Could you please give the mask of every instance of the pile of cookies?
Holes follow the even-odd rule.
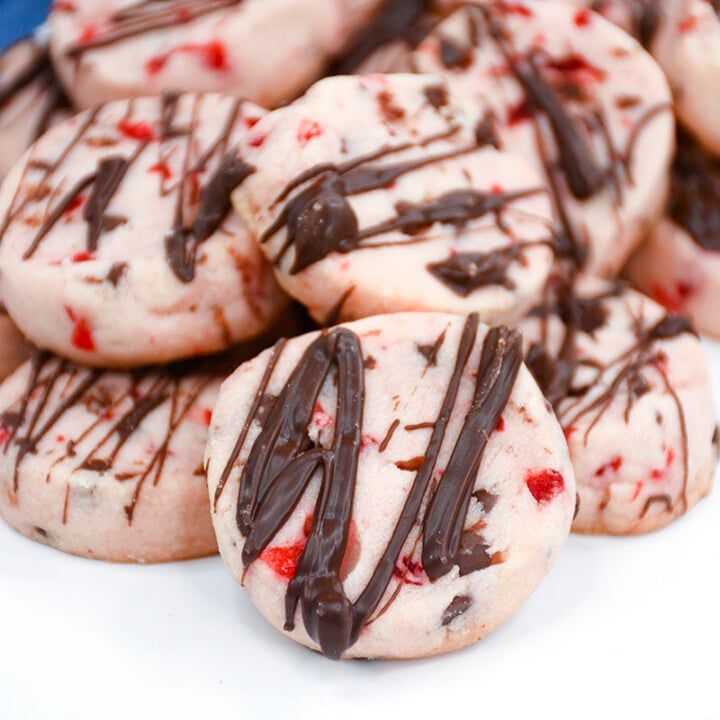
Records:
[[[706,362],[696,331],[720,335],[715,297],[720,257],[720,74],[720,6],[712,0],[531,1],[472,0],[55,0],[48,21],[49,44],[30,38],[6,50],[0,61],[0,173],[0,295],[4,307],[0,432],[0,514],[9,525],[35,541],[78,555],[112,561],[155,562],[220,554],[263,615],[291,638],[331,657],[413,658],[444,652],[475,642],[503,622],[535,591],[571,532],[631,534],[656,530],[682,515],[710,491],[719,446]],[[617,278],[622,273],[647,296]]]

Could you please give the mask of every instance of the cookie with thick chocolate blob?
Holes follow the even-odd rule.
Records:
[[[576,500],[574,477],[559,424],[524,365],[520,335],[503,327],[489,329],[472,316],[415,313],[377,316],[282,342],[239,368],[223,385],[214,415],[205,459],[214,524],[223,559],[264,616],[293,639],[333,658],[367,657],[410,658],[446,652],[479,640],[511,616],[545,577],[569,531]]]
[[[481,113],[475,116],[462,114],[444,82],[437,77],[412,75],[331,77],[318,83],[300,100],[261,119],[248,136],[243,156],[257,169],[233,194],[233,203],[274,265],[278,281],[287,292],[305,305],[316,320],[324,324],[386,312],[415,311],[477,312],[487,323],[517,320],[540,297],[553,261],[554,225],[549,199],[542,179],[518,156],[496,151],[493,124]]]
[[[416,71],[444,74],[455,94],[472,108],[487,108],[495,123],[498,146],[528,158],[544,176],[551,191],[561,230],[559,247],[563,255],[590,274],[614,275],[663,211],[674,144],[674,124],[671,93],[662,70],[638,42],[599,15],[557,2],[502,2],[475,0],[435,27],[412,55]]]

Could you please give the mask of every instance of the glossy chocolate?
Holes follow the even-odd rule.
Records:
[[[320,475],[321,485],[308,538],[287,589],[285,630],[293,630],[298,609],[306,631],[328,657],[338,658],[355,642],[386,594],[401,552],[414,527],[423,527],[422,557],[424,569],[432,581],[441,577],[457,565],[462,575],[487,568],[495,559],[488,554],[484,539],[473,528],[465,529],[466,516],[485,447],[511,394],[522,360],[520,335],[501,327],[490,330],[484,341],[478,365],[474,397],[442,478],[433,482],[437,460],[456,401],[462,376],[475,346],[479,324],[477,316],[467,318],[458,347],[454,367],[424,455],[407,462],[404,469],[416,474],[402,511],[386,547],[363,591],[354,602],[346,596],[340,574],[347,547],[362,436],[365,371],[360,338],[346,328],[337,328],[319,335],[306,349],[268,413],[260,422],[258,409],[283,347],[278,345],[271,354],[251,408],[221,476],[215,498],[219,498],[245,444],[250,426],[259,421],[261,428],[252,445],[241,475],[235,522],[245,541],[241,556],[246,567],[254,563],[290,517],[314,476]],[[310,441],[307,434],[321,389],[332,373],[336,378],[338,397],[331,447],[325,447]],[[466,601],[459,601],[446,613],[447,623],[467,609]],[[390,426],[378,451],[386,449],[400,421],[396,419]],[[443,332],[435,344],[445,343]]]

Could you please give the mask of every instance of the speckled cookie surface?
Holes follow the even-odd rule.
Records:
[[[558,285],[555,297],[520,326],[529,350],[526,361],[554,406],[564,428],[577,481],[580,507],[572,529],[589,533],[632,534],[658,529],[685,513],[709,492],[717,460],[716,422],[706,362],[701,345],[685,319],[669,314],[654,301],[620,284],[581,277],[573,290]]]
[[[625,271],[627,278],[637,287],[672,311],[690,315],[699,332],[720,337],[720,314],[718,310],[718,298],[720,291],[720,159],[714,158],[683,134],[673,168],[672,185],[666,218],[657,225],[631,259]]]
[[[555,2],[487,2],[476,0],[437,26],[412,55],[416,71],[444,73],[457,95],[468,103],[491,108],[501,146],[532,160],[549,181],[560,223],[565,254],[591,274],[608,275],[617,272],[649,226],[658,219],[663,206],[674,141],[670,91],[661,69],[634,39],[597,14]]]
[[[484,321],[501,322],[518,318],[540,295],[552,263],[553,220],[548,195],[540,177],[518,156],[495,151],[493,129],[480,118],[462,115],[440,79],[430,76],[406,75],[334,77],[317,83],[302,99],[261,119],[247,138],[246,160],[257,170],[233,193],[233,204],[258,239],[267,257],[273,262],[279,284],[308,308],[312,316],[321,323],[398,311],[478,312]]]
[[[89,370],[39,352],[0,385],[0,514],[10,526],[30,538],[66,552],[86,557],[124,562],[157,562],[209,555],[216,551],[202,466],[207,430],[221,380],[213,375],[145,370],[128,373]]]
[[[64,84],[80,107],[89,107],[98,102],[143,95],[159,94],[165,91],[222,92],[270,106],[291,99],[321,75],[327,63],[344,48],[358,28],[368,21],[381,4],[381,0],[202,0],[168,0],[161,2],[122,0],[74,0],[70,3],[57,3],[50,15],[51,45],[54,60]]]
[[[232,148],[263,113],[257,106],[216,94],[187,95],[114,102],[81,114],[49,130],[17,163],[0,190],[0,282],[3,300],[12,319],[34,343],[80,363],[105,366],[127,366],[156,363],[222,350],[234,343],[260,334],[286,303],[269,267],[240,219],[230,208],[229,193],[250,171]]]
[[[50,126],[70,113],[68,101],[57,80],[50,63],[47,48],[30,37],[7,47],[0,55],[0,134],[3,144],[3,151],[0,155],[0,181],[4,177],[22,152]]]
[[[373,317],[281,343],[238,369],[223,385],[211,428],[206,463],[213,517],[222,556],[264,616],[293,639],[332,657],[418,657],[450,651],[480,639],[508,618],[527,598],[548,571],[568,533],[576,501],[574,479],[560,427],[522,362],[520,337],[504,328],[487,329],[473,316],[416,313]]]

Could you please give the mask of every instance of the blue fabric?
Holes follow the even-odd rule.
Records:
[[[51,0],[0,0],[0,48],[3,48],[15,41],[31,33],[36,26],[42,23],[47,15]]]

